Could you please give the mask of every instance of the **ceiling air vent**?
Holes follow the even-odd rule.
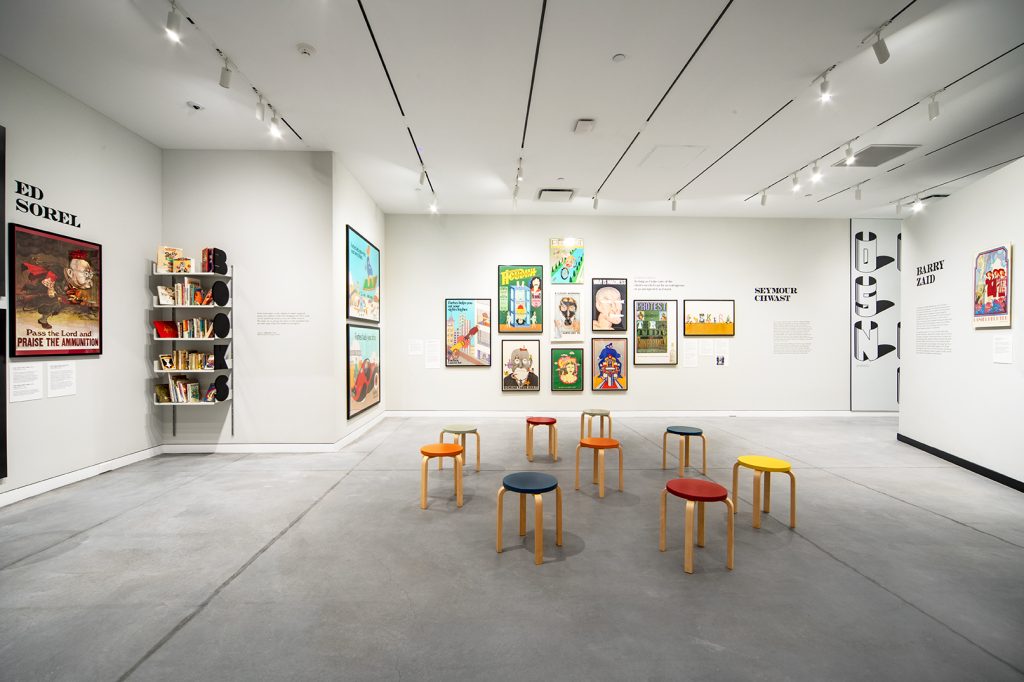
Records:
[[[567,202],[571,201],[574,195],[574,190],[570,189],[547,189],[541,189],[538,194],[538,201],[555,202]]]
[[[848,165],[844,158],[833,164],[833,167],[878,167],[916,148],[920,145],[871,145],[855,152],[855,162]]]

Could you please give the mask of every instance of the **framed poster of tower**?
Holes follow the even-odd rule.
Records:
[[[491,299],[445,299],[445,363],[447,367],[470,366],[491,366]]]
[[[346,268],[347,294],[346,313],[348,318],[376,323],[380,323],[380,250],[351,226],[346,225]]]
[[[544,313],[543,308],[543,292],[544,268],[540,265],[498,265],[498,332],[503,333],[519,333],[538,334],[543,332]]]

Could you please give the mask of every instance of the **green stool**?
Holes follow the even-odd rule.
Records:
[[[604,438],[604,425],[606,418],[608,423],[608,438],[612,438],[612,418],[608,409],[588,409],[581,412],[580,427],[580,439],[592,437],[592,423],[594,417],[598,417],[599,421],[600,437]],[[584,434],[584,420],[587,419],[586,434]]]
[[[463,467],[465,466],[466,448],[466,438],[467,434],[473,434],[476,438],[476,464],[475,471],[480,472],[480,437],[476,427],[468,424],[452,424],[442,427],[439,437],[438,442],[444,443],[444,434],[452,434],[456,438],[452,441],[458,443],[464,448],[461,455]],[[438,458],[438,469],[443,469],[443,458]]]

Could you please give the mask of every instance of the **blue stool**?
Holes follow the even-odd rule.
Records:
[[[707,440],[700,428],[687,426],[668,426],[663,436],[663,469],[667,469],[667,438],[670,434],[679,436],[679,468],[678,475],[683,478],[684,472],[684,466],[690,466],[690,437],[700,437],[702,441],[702,453],[703,457],[702,474],[707,475]]]
[[[506,491],[520,494],[519,515],[519,536],[526,536],[526,495],[533,495],[535,508],[535,564],[539,565],[543,563],[543,511],[542,494],[554,490],[556,494],[556,546],[562,546],[562,494],[556,478],[548,474],[536,472],[521,472],[506,475],[497,496],[497,520],[496,551],[502,554],[503,506],[503,498]]]

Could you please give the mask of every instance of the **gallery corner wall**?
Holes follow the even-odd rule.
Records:
[[[102,244],[102,355],[72,358],[78,384],[74,395],[9,403],[8,477],[0,481],[0,494],[151,449],[160,443],[160,427],[152,412],[146,341],[150,295],[143,283],[161,230],[161,154],[158,148],[0,56],[0,124],[7,128],[7,184],[3,187],[7,221]],[[44,196],[34,202],[76,215],[79,228],[17,210],[15,188],[18,181],[36,186]],[[10,359],[7,367],[67,360],[68,356]]]
[[[574,411],[586,405],[625,411],[732,410],[849,410],[850,223],[846,220],[734,219],[584,216],[388,215],[387,224],[386,276],[383,294],[389,333],[385,334],[385,389],[389,410]],[[549,318],[542,334],[491,333],[491,367],[450,367],[428,368],[427,341],[445,342],[444,298],[486,298],[492,300],[492,316],[497,316],[497,265],[543,265],[547,271],[549,237],[582,237],[585,247],[582,319],[590,323],[591,278],[627,278],[630,315],[633,300],[640,297],[678,299],[681,318],[683,299],[735,299],[735,336],[716,340],[728,342],[728,366],[717,366],[711,356],[700,356],[698,367],[672,366],[633,366],[633,332],[593,334],[586,326],[581,344],[552,344]],[[629,338],[629,390],[619,393],[551,392],[549,360],[551,347],[585,347],[585,377],[591,370],[590,339],[595,336]],[[501,392],[501,341],[540,340],[541,391],[534,393]],[[758,299],[756,289],[796,289],[777,300]],[[548,318],[555,286],[546,280],[544,296]],[[656,286],[672,293],[649,293]],[[686,341],[680,324],[679,347]]]
[[[1024,227],[1018,201],[1024,182],[1024,161],[1018,160],[944,199],[928,202],[924,211],[903,221],[901,396],[899,430],[901,436],[1019,482],[1024,482],[1024,362],[1024,297],[1019,260],[1024,252]],[[1007,242],[1014,246],[1011,286],[1011,329],[975,329],[973,325],[974,273],[977,254]],[[1009,341],[1012,346],[1012,363],[995,362],[995,344]]]

